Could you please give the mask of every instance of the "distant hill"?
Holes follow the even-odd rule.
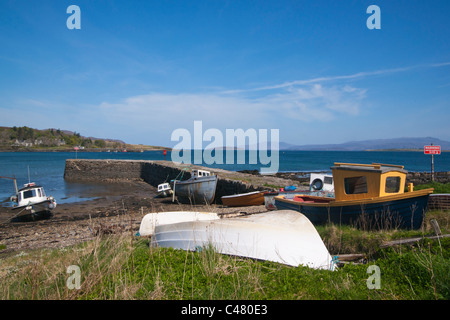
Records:
[[[79,147],[79,150],[87,150],[92,151],[104,149],[121,150],[129,149],[129,151],[136,150],[152,150],[165,149],[161,147],[127,144],[121,140],[89,137],[85,137],[76,132],[51,128],[42,130],[25,127],[0,127],[0,150],[69,150],[73,150],[74,147]]]
[[[352,141],[339,144],[328,144],[294,145],[281,142],[280,145],[280,150],[284,150],[325,151],[355,151],[378,150],[423,150],[424,146],[432,144],[441,146],[441,150],[450,150],[450,142],[431,137],[418,137],[416,138],[402,138],[380,139],[357,141]]]

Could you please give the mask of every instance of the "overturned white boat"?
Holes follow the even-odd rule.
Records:
[[[172,212],[159,212],[146,214],[142,220],[140,225],[139,234],[141,236],[149,236],[153,235],[156,226],[162,225],[193,221],[206,220],[216,220],[220,218],[216,213],[206,212],[175,211]]]
[[[194,251],[211,245],[218,253],[271,261],[293,266],[306,266],[316,269],[334,270],[334,264],[332,258],[312,223],[301,213],[290,210],[280,210],[233,218],[229,218],[205,221],[199,220],[156,225],[152,242],[160,247],[170,247]]]

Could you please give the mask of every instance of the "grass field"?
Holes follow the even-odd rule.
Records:
[[[91,299],[114,300],[118,299],[191,300],[265,300],[296,299],[341,300],[354,299],[411,300],[450,299],[450,237],[437,240],[423,240],[412,245],[395,246],[381,249],[381,243],[395,239],[433,234],[428,222],[431,218],[437,219],[444,234],[449,232],[449,211],[430,211],[423,230],[415,231],[392,230],[386,231],[361,231],[350,227],[326,226],[318,227],[318,231],[332,255],[351,253],[364,253],[368,260],[367,264],[347,264],[334,271],[316,270],[305,267],[292,267],[270,262],[257,261],[220,254],[209,248],[196,252],[150,247],[148,239],[137,237],[128,233],[99,236],[94,240],[70,247],[58,249],[43,249],[19,253],[0,259],[0,299],[65,299]],[[375,271],[369,266],[377,266],[379,271],[379,288],[373,288],[377,283],[374,279]]]

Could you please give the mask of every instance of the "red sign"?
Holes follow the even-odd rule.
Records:
[[[74,150],[79,150],[79,147],[74,147]]]
[[[167,151],[165,150],[163,150],[163,154],[164,156],[167,155]]]
[[[437,155],[441,154],[441,150],[440,146],[424,146],[424,154],[437,154]]]

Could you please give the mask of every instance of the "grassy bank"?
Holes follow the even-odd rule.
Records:
[[[434,188],[434,189],[433,193],[437,194],[446,193],[450,193],[450,183],[444,183],[434,182],[430,182],[430,183],[414,186],[414,190],[420,190],[430,188]]]
[[[150,247],[147,239],[132,236],[129,232],[98,237],[94,240],[70,247],[59,249],[45,249],[19,253],[0,259],[0,299],[203,299],[389,299],[450,299],[450,238],[435,240],[424,240],[412,245],[397,246],[380,249],[381,244],[394,239],[418,236],[432,232],[428,220],[432,218],[437,219],[444,234],[449,232],[449,212],[435,211],[429,213],[423,231],[361,231],[348,227],[326,226],[317,228],[332,255],[337,255],[345,253],[366,253],[368,264],[347,264],[333,272],[299,267],[295,268],[274,263],[257,261],[222,255],[209,248],[196,252]],[[379,289],[368,289],[367,282],[370,275],[367,268],[376,264],[380,269],[381,285]],[[69,289],[70,284],[76,284],[70,266],[78,266],[80,271],[80,289]]]

